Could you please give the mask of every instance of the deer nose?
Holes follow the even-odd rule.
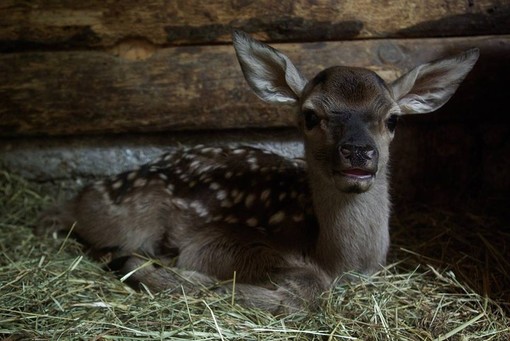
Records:
[[[368,145],[362,146],[350,144],[342,144],[339,148],[340,155],[344,158],[347,159],[358,158],[356,159],[373,160],[376,155],[376,150],[372,146]]]

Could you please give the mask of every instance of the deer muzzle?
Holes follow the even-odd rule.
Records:
[[[337,149],[337,165],[333,171],[334,175],[334,180],[338,188],[345,192],[350,192],[359,193],[367,191],[371,186],[378,170],[378,164],[379,154],[375,146],[371,143],[367,143],[364,141],[357,143],[350,141],[348,142],[340,143]]]

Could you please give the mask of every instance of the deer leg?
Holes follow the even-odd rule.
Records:
[[[183,292],[188,295],[196,296],[205,290],[210,290],[222,294],[230,294],[235,295],[235,302],[247,307],[256,308],[275,314],[279,314],[285,311],[283,303],[285,298],[285,293],[280,290],[269,289],[261,286],[241,283],[234,283],[231,281],[220,281],[214,277],[197,272],[177,268],[157,267],[150,265],[146,265],[146,261],[137,257],[131,257],[125,264],[122,270],[123,273],[136,270],[128,280],[130,284],[138,284],[142,283],[152,290],[159,292],[164,291],[180,293]]]
[[[304,308],[314,310],[318,308],[320,304],[319,297],[331,287],[332,279],[316,266],[308,263],[300,266],[277,269],[274,273],[270,274],[272,280],[277,286],[277,290],[282,296],[282,308],[286,311],[291,311],[300,310]]]
[[[134,271],[129,280],[133,284],[145,284],[148,288],[157,292],[167,290],[171,292],[181,292],[181,290],[190,295],[196,295],[205,289],[212,290],[218,293],[235,295],[236,302],[244,306],[260,309],[275,314],[294,312],[306,309],[318,309],[320,295],[328,289],[331,283],[330,278],[317,268],[311,265],[305,265],[301,267],[279,268],[269,275],[270,279],[266,283],[262,282],[258,284],[234,283],[230,281],[221,281],[214,277],[195,271],[164,267],[156,267],[137,257],[133,256],[127,260],[121,272],[126,273]]]

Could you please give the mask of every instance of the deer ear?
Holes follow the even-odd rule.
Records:
[[[283,103],[292,104],[297,102],[307,82],[307,81],[296,68],[287,56],[273,48],[254,39],[245,33],[240,31],[234,31],[233,36],[233,44],[245,78],[250,86],[258,96],[266,102],[275,103]]]
[[[479,56],[479,49],[475,48],[453,57],[439,60],[426,64],[418,66],[398,79],[391,83],[390,87],[394,97],[398,104],[403,114],[428,113],[437,110],[449,100],[476,62]]]

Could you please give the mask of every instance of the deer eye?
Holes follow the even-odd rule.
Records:
[[[306,128],[309,130],[313,129],[320,121],[320,119],[317,115],[313,110],[308,109],[303,112],[304,115]]]
[[[393,133],[395,130],[399,119],[397,115],[392,115],[387,119],[386,124],[386,125],[389,131]]]

